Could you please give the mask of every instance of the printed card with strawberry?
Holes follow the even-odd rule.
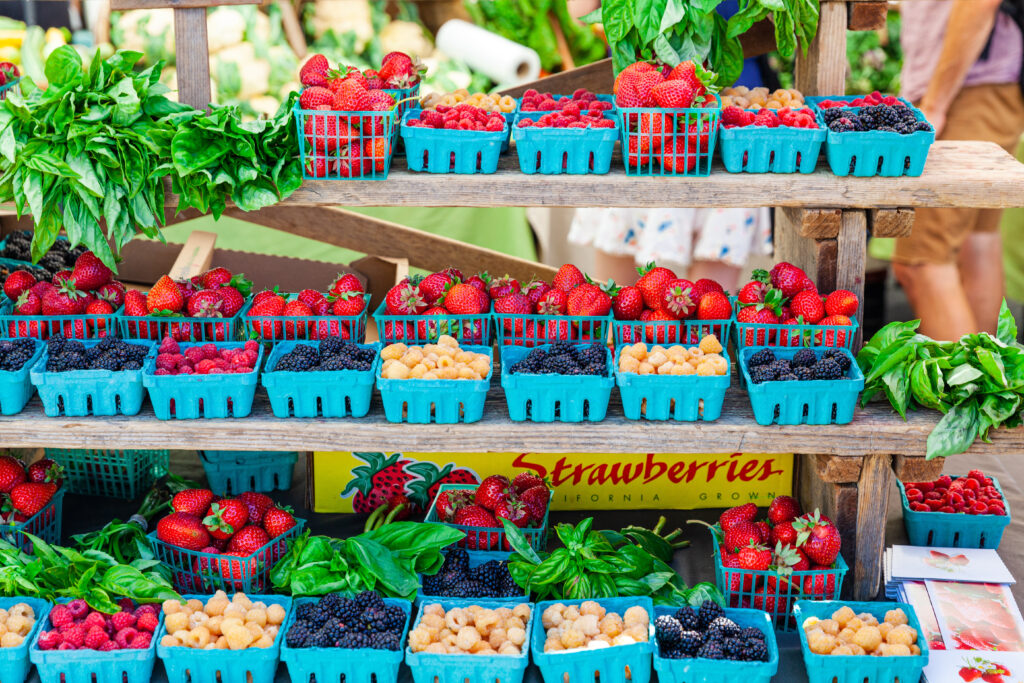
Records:
[[[926,585],[947,650],[980,650],[992,652],[1024,652],[1024,621],[1008,587],[1000,584],[968,583],[943,581],[926,581]]]
[[[1016,580],[994,549],[936,548],[895,545],[892,549],[891,579],[896,581],[905,580],[946,580],[968,582],[983,582],[1001,584],[1013,584]]]
[[[946,649],[935,613],[932,606],[925,582],[906,582],[902,584],[902,599],[913,607],[919,621],[930,651],[942,650]]]
[[[1024,683],[1024,653],[1003,653],[941,651],[930,653],[929,660],[923,671],[926,683]]]

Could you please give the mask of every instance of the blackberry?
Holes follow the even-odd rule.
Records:
[[[796,352],[790,362],[791,367],[795,368],[797,367],[804,366],[808,367],[814,364],[817,360],[817,356],[813,350],[804,348]]]
[[[686,657],[683,652],[676,648],[667,648],[662,645],[660,651],[662,658],[669,659],[682,659]]]
[[[771,368],[777,377],[784,374],[791,373],[791,367],[789,361],[784,359],[777,359],[771,363],[769,367]]]
[[[822,110],[822,115],[823,119],[827,124],[843,116],[844,110],[840,107],[833,107]]]
[[[353,649],[368,648],[372,646],[372,636],[366,633],[354,631],[347,631],[335,644],[336,647],[348,649]]]
[[[723,640],[727,638],[734,638],[739,635],[740,630],[737,624],[725,616],[721,616],[714,619],[707,628],[706,634],[709,640]]]
[[[312,613],[316,606],[316,603],[306,603],[298,606],[296,609],[296,623],[312,621]]]
[[[797,381],[798,377],[792,372],[786,372],[788,373],[783,373],[779,375],[776,379],[776,381]]]
[[[728,659],[737,661],[741,660],[745,657],[746,641],[737,637],[730,637],[724,639],[722,648],[725,655]]]
[[[680,624],[684,631],[696,631],[701,628],[697,612],[691,607],[687,605],[679,608],[673,616]]]
[[[442,566],[442,571],[448,570],[457,571],[461,573],[465,573],[469,571],[469,558],[467,550],[463,548],[453,548],[446,553],[444,562]]]
[[[328,648],[334,646],[336,641],[331,636],[327,630],[322,629],[313,634],[309,640],[308,638],[309,647],[324,648]]]
[[[584,374],[600,376],[606,374],[607,368],[603,361],[601,362],[588,364],[584,369],[583,375]]]
[[[750,638],[745,641],[745,655],[746,661],[769,661],[770,657],[766,641],[763,639],[763,633],[761,639]]]
[[[893,128],[901,119],[900,114],[892,106],[881,104],[861,110],[865,113],[868,114],[874,119],[875,125],[875,130],[881,130],[884,128]]]
[[[901,121],[894,126],[896,132],[902,135],[908,135],[914,132],[914,124],[908,123],[904,121]]]
[[[347,625],[354,625],[358,624],[363,610],[359,607],[353,599],[343,597],[336,606],[332,605],[331,613],[338,621]]]
[[[318,628],[322,628],[332,616],[328,609],[323,607],[318,603],[314,606],[313,610],[311,610],[308,622]]]
[[[915,125],[914,130],[915,132],[919,131],[932,132],[934,129],[930,124],[925,121],[920,121]]]
[[[355,604],[365,610],[370,609],[379,609],[384,607],[383,601],[380,595],[374,591],[362,591],[354,597]]]
[[[810,381],[815,379],[815,375],[814,370],[810,367],[797,367],[792,370],[798,381]]]
[[[684,656],[691,657],[695,656],[703,644],[704,640],[702,635],[695,630],[688,630],[681,633],[678,649]]]
[[[400,649],[400,634],[396,632],[386,632],[371,635],[369,647],[376,649],[396,651]]]
[[[662,615],[656,618],[655,623],[655,627],[656,635],[660,644],[669,647],[674,647],[678,645],[683,631],[682,627],[679,622],[674,617]]]
[[[765,638],[764,633],[759,629],[752,627],[745,627],[740,630],[738,637],[749,640],[750,639],[758,639],[764,642]]]
[[[756,384],[759,384],[767,381],[771,381],[775,379],[775,374],[770,367],[766,365],[758,366],[752,369],[751,373],[751,381]]]
[[[699,658],[718,660],[724,659],[725,657],[722,647],[718,642],[708,641],[701,646],[696,655]]]
[[[312,636],[312,632],[306,624],[302,621],[297,621],[291,625],[286,636],[286,644],[292,648],[297,648],[306,647],[306,642]]]
[[[578,367],[576,360],[569,354],[559,354],[555,355],[549,355],[544,362],[544,367],[555,374],[569,374],[570,371]]]
[[[874,130],[877,132],[888,132],[897,133],[896,127],[891,126],[877,126]]]
[[[699,624],[702,630],[706,630],[717,618],[725,616],[723,608],[715,602],[711,600],[705,600],[700,607],[697,614]]]
[[[844,118],[840,118],[829,123],[828,127],[831,131],[839,133],[852,132],[856,131],[857,128],[850,119]]]
[[[829,349],[823,353],[823,358],[829,358],[835,361],[839,366],[843,373],[847,372],[850,368],[851,364],[850,358],[839,349]]]
[[[774,353],[771,349],[766,348],[760,350],[753,354],[751,356],[748,361],[748,367],[755,367],[771,363],[776,360]]]
[[[834,380],[842,377],[843,373],[838,363],[834,360],[830,358],[820,360],[816,363],[813,369],[815,373],[815,378],[825,380]]]

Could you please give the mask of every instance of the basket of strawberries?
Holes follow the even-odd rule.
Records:
[[[48,543],[59,543],[61,539],[62,503],[65,492],[60,471],[52,460],[45,458],[39,460],[26,467],[19,459],[3,454],[0,458],[0,492],[5,499],[3,507],[0,511],[0,538],[26,551],[31,552],[32,544],[25,534],[31,534]]]
[[[242,319],[246,336],[274,343],[285,341],[305,339],[315,340],[336,337],[361,343],[365,338],[366,318],[370,295],[365,293],[364,286],[355,274],[347,273],[339,276],[325,293],[312,289],[307,289],[291,294],[281,294],[275,290],[264,290],[254,295],[250,306],[243,311]]]
[[[443,335],[450,335],[463,344],[490,345],[492,339],[490,310],[492,297],[518,286],[517,282],[508,276],[493,280],[485,273],[465,277],[458,268],[450,267],[423,277],[414,276],[407,278],[388,290],[384,300],[373,314],[381,341],[387,344],[401,342],[412,344],[421,344],[438,340]]]

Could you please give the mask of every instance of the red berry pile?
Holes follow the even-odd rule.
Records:
[[[228,374],[239,374],[252,372],[259,357],[259,343],[253,340],[248,340],[242,348],[218,348],[216,344],[210,343],[189,347],[183,351],[175,340],[167,336],[160,345],[155,362],[155,375]]]
[[[578,112],[584,112],[593,117],[599,117],[601,112],[610,110],[613,106],[611,102],[599,100],[595,94],[583,88],[575,90],[572,96],[556,96],[549,93],[540,93],[534,89],[528,89],[523,95],[519,111],[526,112],[553,112],[564,111],[568,108],[575,106]]]
[[[485,272],[466,277],[458,268],[449,267],[422,277],[405,278],[387,291],[385,298],[385,310],[388,315],[409,316],[481,315],[490,311],[492,297],[518,288],[518,282],[509,276],[493,279]],[[427,320],[420,321],[385,321],[384,326],[384,340],[397,342],[414,339],[423,341],[437,338],[440,334],[449,334],[466,343],[482,344],[484,339],[483,322],[479,319],[464,322]]]
[[[136,607],[132,601],[126,599],[119,601],[122,610],[113,614],[106,614],[90,609],[85,600],[76,599],[64,604],[57,604],[51,610],[48,617],[51,629],[40,634],[37,643],[40,650],[85,650],[108,651],[130,649],[146,649],[150,647],[153,635],[159,624],[159,606],[151,604]]]
[[[721,119],[722,125],[726,128],[757,126],[776,128],[780,126],[798,128],[818,128],[814,115],[810,109],[804,108],[794,110],[787,107],[777,110],[762,108],[756,112],[742,109],[736,106],[726,106],[722,112]]]
[[[350,330],[350,323],[336,320],[301,321],[293,322],[269,319],[276,318],[323,316],[352,316],[360,314],[365,307],[364,286],[354,274],[346,273],[338,276],[325,293],[312,289],[304,289],[293,297],[280,294],[276,290],[264,290],[255,295],[246,317],[255,319],[248,323],[247,328],[266,340],[297,339],[322,339],[333,336],[349,339],[358,330]]]
[[[516,126],[521,128],[532,127],[541,128],[545,127],[558,128],[615,128],[615,121],[611,118],[606,116],[604,110],[589,109],[584,110],[578,105],[570,101],[560,111],[543,114],[535,121],[528,118],[521,119]]]
[[[897,97],[890,95],[883,95],[877,90],[870,94],[850,100],[823,100],[818,103],[818,107],[825,109],[835,107],[864,106],[874,106],[882,104],[893,106],[905,106]]]
[[[953,478],[947,475],[943,475],[933,482],[907,483],[905,487],[905,493],[911,511],[954,513],[977,515],[1006,515],[1005,504],[999,491],[993,484],[992,479],[986,476],[979,470],[971,470],[966,477]]]
[[[501,519],[507,519],[520,528],[535,527],[541,523],[546,515],[551,492],[542,478],[528,472],[522,472],[511,481],[503,475],[490,475],[474,491],[467,489],[453,489],[440,492],[435,503],[435,509],[439,519],[468,527],[491,528],[502,528]],[[458,544],[471,549],[489,550],[498,546],[498,533],[486,534],[470,532],[464,542]]]
[[[409,119],[405,124],[411,127],[421,127],[439,129],[498,132],[504,130],[506,123],[504,118],[500,113],[492,112],[466,104],[460,104],[453,107],[439,105],[433,110],[423,110],[418,118]]]

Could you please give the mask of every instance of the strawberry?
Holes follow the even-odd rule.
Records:
[[[498,278],[492,279],[488,286],[487,291],[492,300],[502,297],[514,292],[519,292],[521,288],[517,280],[506,274],[506,275]]]
[[[678,319],[671,313],[661,310],[655,310],[650,313],[645,320],[649,322],[662,324],[653,324],[645,325],[644,330],[644,341],[651,343],[674,343],[681,338],[678,328]]]
[[[146,297],[146,304],[148,313],[167,312],[180,313],[184,304],[184,299],[180,286],[165,274],[152,287]]]
[[[836,596],[835,575],[830,573],[817,575],[807,576],[803,579],[802,589],[805,594],[815,600],[831,600]],[[830,567],[823,567],[815,566],[814,569],[830,569]]]
[[[227,499],[212,503],[202,521],[204,526],[214,539],[228,539],[248,522],[248,509],[243,502],[233,499]]]
[[[752,522],[757,514],[757,507],[752,503],[748,503],[743,505],[730,508],[723,512],[719,518],[719,524],[722,530],[726,531],[734,524],[740,521],[745,521]]]
[[[640,276],[635,286],[641,291],[646,306],[654,311],[660,309],[665,286],[671,281],[676,279],[675,273],[670,269],[656,266],[653,261],[645,266],[636,268]]]
[[[368,169],[372,166],[373,170],[379,173],[384,172],[391,150],[390,140],[385,137],[373,137],[373,138],[365,140],[363,148],[363,161]]]
[[[833,316],[837,315],[851,317],[857,314],[859,307],[859,300],[855,294],[847,290],[837,290],[829,294],[824,303],[825,313],[829,316]]]
[[[592,283],[585,283],[574,288],[567,296],[566,307],[569,315],[580,316],[603,316],[608,314],[611,309],[612,299],[603,289]]]
[[[420,81],[420,75],[426,70],[421,64],[402,52],[391,52],[383,58],[381,68],[377,71],[377,76],[387,87],[402,89],[411,87]]]
[[[265,545],[270,542],[270,538],[267,532],[263,528],[251,524],[240,529],[231,537],[227,547],[228,552],[236,552],[243,556],[252,555]]]
[[[566,314],[568,297],[566,292],[560,289],[556,288],[547,292],[540,300],[537,307],[537,313],[545,315],[562,315]]]
[[[428,304],[423,297],[418,286],[409,282],[405,282],[394,286],[388,290],[385,298],[386,312],[390,315],[419,315],[428,308]]]
[[[146,306],[146,295],[136,290],[129,290],[125,292],[124,315],[129,316],[146,316],[149,312]]]
[[[694,98],[705,95],[706,89],[703,79],[696,73],[697,67],[693,61],[687,60],[674,67],[665,80],[679,80],[684,82],[694,89]]]
[[[615,96],[617,106],[626,108],[649,107],[657,106],[651,93],[652,89],[665,80],[661,72],[652,70],[653,71],[637,71],[631,72],[627,75],[620,74],[622,78],[619,84],[619,89]]]
[[[305,87],[300,96],[299,102],[301,110],[317,110],[321,107],[325,106],[330,107],[333,102],[335,93],[329,89],[321,86]],[[337,117],[329,115],[319,116],[309,115],[305,117],[307,127],[306,134],[310,134],[309,126],[314,118],[324,120],[337,121]]]
[[[377,452],[368,452],[357,455],[367,463],[352,469],[353,478],[341,493],[342,498],[354,491],[352,502],[353,510],[358,513],[369,513],[384,504],[388,504],[394,497],[406,494],[407,487],[414,475],[406,467],[412,462],[399,456],[398,452],[388,455]]]
[[[695,137],[689,136],[676,136],[664,141],[661,159],[662,167],[666,172],[681,174],[694,170],[702,153],[707,151],[706,135],[701,137],[701,143],[699,148]],[[704,163],[710,163],[706,159]]]
[[[258,564],[257,558],[245,559],[245,555],[238,551],[228,551],[220,553],[223,557],[211,561],[211,568],[218,568],[221,579],[226,589],[237,592],[243,590],[246,582],[256,575]]]
[[[210,289],[205,289],[195,293],[189,298],[186,309],[189,316],[196,317],[223,317],[222,306],[222,301],[218,292]]]
[[[717,282],[713,280],[705,278],[701,278],[693,283],[693,294],[698,301],[707,293],[715,292],[725,294],[724,288]]]
[[[841,541],[838,530],[831,521],[823,517],[817,509],[813,515],[805,515],[799,518],[792,524],[798,533],[797,545],[813,563],[831,567],[840,551]]]
[[[223,267],[215,267],[203,273],[199,278],[198,283],[194,283],[197,288],[202,289],[215,289],[230,284],[234,276],[231,271]]]
[[[751,543],[756,544],[761,543],[761,533],[753,521],[738,520],[723,532],[723,545],[727,552],[738,552],[740,548],[748,547]]]
[[[846,345],[847,337],[847,333],[843,331],[826,330],[824,334],[824,340],[821,332],[816,332],[814,342],[816,346],[837,347],[842,347]],[[848,326],[852,325],[851,319],[846,316],[840,315],[830,315],[820,320],[818,325],[841,326]]]
[[[520,528],[524,528],[530,525],[533,520],[533,515],[530,509],[516,497],[512,496],[498,503],[493,513],[501,526],[501,519],[506,519],[512,522],[516,526]]]
[[[340,274],[329,288],[328,293],[330,295],[337,296],[345,292],[354,292],[365,293],[365,289],[357,276],[351,273]]]
[[[485,313],[489,310],[489,298],[486,293],[467,283],[456,283],[450,287],[438,303],[443,306],[454,315],[475,315]]]
[[[670,108],[690,108],[696,95],[694,88],[688,82],[677,79],[665,81],[654,86],[651,90],[651,95],[659,107]]]
[[[635,72],[654,71],[655,67],[651,64],[647,62],[636,62],[627,66],[616,76],[612,90],[613,94],[617,94],[619,90],[622,80],[631,78],[630,74]]]
[[[367,84],[367,98],[370,111],[389,111],[396,106],[396,101],[390,94],[379,89],[370,89]]]
[[[502,475],[491,475],[485,479],[479,486],[476,491],[474,500],[476,504],[493,511],[499,503],[506,499],[513,491],[511,487],[511,483],[508,478]]]
[[[958,674],[962,680],[969,683],[979,678],[983,675],[981,670],[973,667],[961,667],[958,672]]]
[[[668,313],[679,319],[687,318],[693,315],[696,311],[698,303],[692,296],[693,283],[688,280],[680,278],[676,278],[665,283],[659,309]]]
[[[778,525],[795,520],[798,516],[802,514],[799,504],[793,497],[787,496],[776,496],[772,501],[769,506],[767,514],[768,520],[773,525]]]
[[[739,568],[744,570],[761,571],[767,570],[771,564],[773,555],[771,551],[764,546],[753,542],[738,551]]]
[[[369,111],[370,101],[367,90],[359,81],[352,79],[345,79],[339,86],[333,97],[332,108],[337,111],[356,112]],[[364,127],[364,133],[370,132]],[[364,117],[368,121],[371,117]]]
[[[546,514],[550,498],[551,492],[546,485],[540,484],[528,488],[521,493],[519,497],[520,501],[529,509],[534,521],[541,522]]]
[[[277,538],[296,526],[296,520],[289,509],[278,507],[272,507],[266,511],[263,519],[262,524],[271,539]]]
[[[55,287],[65,283],[69,280],[71,275],[71,271],[64,269],[56,272],[52,279],[52,283]]]
[[[4,294],[12,301],[18,300],[24,292],[30,290],[37,282],[36,277],[28,271],[24,270],[15,270],[8,275],[4,282],[3,287]]]
[[[299,73],[300,82],[305,86],[322,86],[326,84],[327,75],[330,68],[327,58],[321,54],[313,54],[302,66]]]
[[[657,152],[661,150],[663,144],[665,124],[667,116],[659,114],[647,113],[639,114],[640,120],[639,151],[645,153],[652,151]],[[635,136],[630,136],[632,141]]]
[[[17,315],[37,315],[41,313],[42,309],[42,300],[30,289],[22,292],[15,300],[13,311]]]
[[[726,320],[732,317],[732,306],[725,294],[713,291],[702,295],[699,300],[697,311],[697,318],[704,320]]]
[[[520,494],[527,490],[536,486],[546,486],[545,480],[532,472],[521,472],[513,478],[511,483],[517,494]]]
[[[439,519],[444,522],[450,523],[454,520],[454,516],[457,511],[463,507],[472,504],[473,498],[472,491],[456,489],[442,491],[437,495],[435,507],[436,513]]]
[[[736,316],[736,320],[741,323],[770,324],[775,324],[779,323],[779,317],[769,308],[762,308],[762,304],[741,307],[738,311]],[[756,345],[764,345],[766,342],[766,331],[762,329],[755,330],[749,329],[746,332],[745,345],[749,346]],[[768,337],[774,336],[769,332]],[[756,335],[756,342],[754,339]]]
[[[455,524],[471,527],[488,528],[500,528],[501,524],[490,511],[478,504],[472,504],[462,508],[455,512]],[[465,544],[466,548],[486,550],[492,549],[498,543],[499,533],[482,533],[476,532],[472,529],[468,529]]]
[[[781,290],[784,297],[791,298],[798,292],[803,290],[807,277],[805,272],[797,266],[787,262],[780,262],[773,267],[769,273],[771,283],[775,287]]]
[[[644,308],[644,302],[641,290],[636,287],[628,286],[620,289],[613,298],[612,305],[615,319],[620,320],[638,320]]]
[[[346,316],[350,316],[357,315],[362,312],[365,306],[364,298],[362,294],[353,292],[346,292],[338,297],[334,302],[331,311],[333,315]]]
[[[575,265],[569,264],[564,264],[559,269],[553,279],[552,284],[554,288],[567,293],[576,287],[586,282],[585,276]]]
[[[740,304],[750,304],[764,302],[766,294],[769,288],[768,284],[757,280],[753,280],[742,287],[737,297]]]
[[[419,284],[420,293],[428,305],[433,305],[443,294],[446,289],[455,283],[454,279],[446,273],[436,272],[425,277]]]
[[[49,503],[57,489],[56,484],[52,483],[23,482],[15,486],[9,494],[15,510],[29,517],[40,511],[45,505]]]
[[[91,251],[86,251],[77,258],[70,278],[79,290],[88,291],[93,291],[106,284],[111,280],[111,270],[106,266]]]
[[[27,477],[26,469],[20,460],[8,455],[2,455],[0,458],[0,492],[5,493],[10,493],[14,487],[26,481]]]
[[[85,294],[77,290],[72,282],[66,281],[51,289],[42,297],[41,310],[43,315],[74,315],[84,312],[85,302]]]
[[[97,296],[102,299],[108,301],[115,310],[119,308],[123,305],[126,293],[126,288],[121,282],[113,281],[103,285],[95,291]]]
[[[232,286],[224,286],[214,290],[220,299],[220,309],[223,317],[231,317],[238,313],[245,304],[245,298],[239,290]]]
[[[533,310],[528,297],[519,293],[511,293],[494,300],[494,312],[502,314],[532,314]],[[504,321],[508,324],[512,321]]]
[[[63,485],[64,467],[49,458],[43,458],[29,465],[26,472],[27,476],[27,481],[38,483],[52,482],[59,488]]]
[[[754,608],[768,613],[773,618],[778,615],[785,615],[789,613],[789,598],[786,592],[789,585],[788,581],[783,583],[775,577],[768,577],[762,589],[754,595],[753,604]]]
[[[805,290],[797,293],[792,297],[789,305],[792,317],[803,317],[805,323],[810,324],[817,324],[825,315],[825,308],[818,293],[812,290]]]
[[[171,501],[171,507],[175,512],[188,514],[197,517],[201,517],[210,506],[214,498],[214,494],[208,489],[185,489],[174,495]]]
[[[533,279],[523,287],[522,291],[528,298],[534,311],[537,309],[537,306],[546,293],[552,289],[551,285],[541,280]]]

